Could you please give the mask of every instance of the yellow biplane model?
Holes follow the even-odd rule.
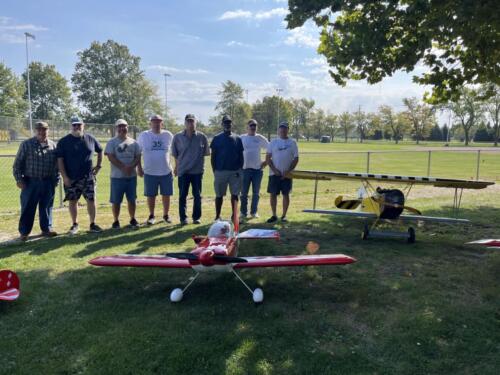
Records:
[[[358,217],[366,219],[361,239],[368,239],[368,237],[383,237],[404,238],[410,243],[415,242],[415,229],[411,226],[404,232],[374,230],[378,225],[384,222],[403,224],[407,222],[469,223],[469,220],[457,218],[464,189],[483,189],[495,182],[428,177],[389,175],[385,174],[315,171],[295,170],[286,175],[290,178],[315,180],[313,209],[307,209],[302,212]],[[453,212],[454,217],[442,217],[424,216],[419,210],[405,205],[413,185],[428,185],[437,187],[454,189]],[[317,191],[318,183],[322,180],[348,180],[361,181],[362,186],[358,191],[357,199],[346,199],[342,196],[337,196],[334,202],[336,209],[332,210],[326,210],[316,209]],[[384,189],[379,187],[373,188],[372,181],[405,185],[404,189]],[[373,220],[370,226],[368,220]]]

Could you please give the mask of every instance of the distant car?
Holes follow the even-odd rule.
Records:
[[[323,143],[330,143],[331,141],[331,137],[326,135],[322,135],[324,136],[321,136],[320,142]]]

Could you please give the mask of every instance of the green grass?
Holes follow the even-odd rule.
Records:
[[[281,244],[259,241],[241,243],[240,255],[269,255],[304,254],[309,241],[318,242],[320,254],[343,253],[356,257],[358,262],[349,266],[243,270],[240,275],[253,287],[264,288],[265,300],[262,306],[254,306],[249,293],[230,275],[203,275],[187,293],[183,303],[172,305],[167,297],[173,288],[183,285],[191,274],[189,270],[99,268],[88,265],[88,260],[100,255],[124,253],[159,254],[174,250],[181,251],[192,248],[191,233],[204,234],[214,213],[210,172],[204,181],[204,225],[184,227],[160,224],[136,231],[107,229],[100,235],[82,235],[0,246],[0,268],[10,268],[18,272],[22,281],[22,297],[14,303],[0,303],[0,374],[171,374],[497,374],[500,363],[500,253],[464,245],[468,240],[499,236],[500,201],[497,187],[465,193],[462,216],[470,218],[474,224],[464,226],[428,225],[417,229],[417,243],[410,245],[398,240],[380,239],[360,241],[362,221],[301,213],[312,205],[313,181],[295,181],[289,217],[292,223],[277,226],[283,235]],[[449,215],[453,197],[448,190],[415,187],[410,204],[430,215]],[[363,169],[367,161],[355,154],[340,155],[310,154],[301,158],[300,169]],[[371,162],[374,172],[383,167],[395,173],[426,173],[427,159],[417,160],[415,154],[403,153],[387,160],[388,154],[373,154]],[[476,160],[468,161],[468,154],[453,154],[432,169],[432,174],[469,176]],[[318,184],[318,207],[331,208],[336,195],[355,192],[358,184],[343,182]],[[260,207],[261,218],[243,227],[270,227],[263,223],[270,213],[267,194],[263,193]],[[492,154],[481,169],[490,178],[500,175],[498,154]],[[11,235],[16,231],[17,215],[5,215],[0,222],[0,234]],[[98,211],[99,224],[108,229],[112,221],[109,207],[103,204]],[[69,227],[67,210],[55,213],[55,228],[62,232]],[[84,209],[79,212],[81,227],[89,225]],[[144,221],[147,215],[142,203],[137,216]],[[17,196],[11,183],[0,187]],[[177,205],[175,197],[172,212],[177,223]],[[106,202],[107,191],[101,191],[100,202]],[[230,216],[226,201],[223,216]],[[106,169],[99,181],[105,180]]]

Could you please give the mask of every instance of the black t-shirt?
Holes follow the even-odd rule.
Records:
[[[243,145],[240,137],[234,133],[228,134],[222,132],[213,137],[210,147],[215,155],[215,170],[237,170],[243,168]]]
[[[102,152],[102,148],[98,141],[91,134],[84,133],[84,135],[80,137],[76,137],[71,134],[69,134],[59,140],[57,144],[56,154],[58,158],[63,158],[66,172],[67,175],[70,179],[75,180],[82,178],[92,172],[92,159],[95,152],[99,153]]]

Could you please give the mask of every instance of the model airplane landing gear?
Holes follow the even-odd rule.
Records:
[[[170,301],[173,302],[180,302],[183,298],[184,293],[192,284],[197,278],[199,275],[199,273],[196,273],[195,275],[191,277],[189,282],[184,288],[184,289],[177,288],[172,290],[170,294]]]
[[[370,237],[375,238],[399,238],[406,239],[407,243],[415,243],[416,237],[415,229],[412,227],[408,228],[407,232],[389,231],[373,230],[373,225],[371,228],[366,222],[361,235],[362,240],[366,240]]]
[[[255,304],[261,304],[263,301],[264,297],[263,290],[260,288],[256,288],[256,289],[252,291],[252,290],[243,280],[233,268],[232,272],[241,282],[248,290],[252,295],[253,300]]]

